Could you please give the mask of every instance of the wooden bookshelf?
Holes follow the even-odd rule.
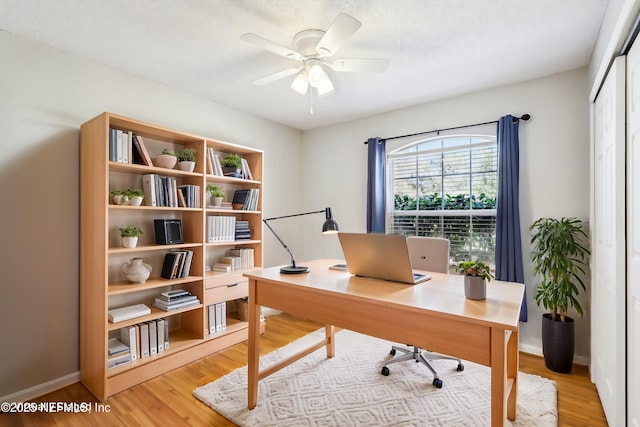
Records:
[[[262,267],[262,180],[263,154],[260,150],[181,132],[110,113],[104,113],[81,125],[80,196],[81,200],[80,243],[80,359],[81,381],[100,400],[154,377],[247,339],[248,323],[235,318],[233,300],[247,296],[247,287],[242,272]],[[109,338],[118,337],[122,327],[161,318],[169,322],[169,347],[166,351],[113,368],[107,369],[107,346]],[[175,180],[176,185],[199,186],[199,206],[185,207],[150,206],[146,193],[142,206],[115,205],[110,202],[110,190],[143,188],[142,176],[154,174]],[[166,148],[174,151],[182,147],[193,147],[197,153],[196,166],[193,172],[137,164],[131,154],[126,162],[109,157],[115,147],[110,142],[111,128],[141,136],[151,159]],[[233,216],[250,224],[251,240],[208,243],[207,216]],[[210,182],[222,187],[229,202],[237,189],[258,189],[257,209],[249,211],[211,208],[206,188]],[[208,156],[214,152],[219,155],[238,154],[244,158],[251,171],[251,179],[217,175],[209,166]],[[164,256],[169,250],[193,250],[190,270],[187,276],[171,280],[160,277]],[[226,273],[213,272],[211,266],[235,247],[253,249],[253,268]],[[162,291],[184,289],[198,297],[199,304],[183,309],[164,311],[152,306],[154,300]],[[155,244],[154,219],[181,219],[185,243],[168,245]],[[151,277],[144,283],[129,283],[121,272],[123,265],[134,257],[140,257],[152,267]],[[108,309],[142,303],[151,308],[151,314],[114,324],[108,321]],[[209,334],[208,305],[227,302],[227,329],[213,334]],[[125,248],[121,245],[118,229],[130,224],[140,227],[144,232],[135,248]]]

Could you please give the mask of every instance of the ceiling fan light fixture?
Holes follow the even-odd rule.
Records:
[[[311,64],[308,69],[308,80],[310,85],[317,88],[326,78],[326,75],[323,69],[321,62],[317,60],[313,60],[313,63],[310,59]]]
[[[334,91],[334,87],[328,76],[325,73],[325,77],[322,81],[316,88],[319,97],[321,97],[329,95],[333,93]]]
[[[308,78],[305,72],[303,71],[298,74],[294,80],[291,85],[291,89],[302,95],[306,94],[309,84]]]

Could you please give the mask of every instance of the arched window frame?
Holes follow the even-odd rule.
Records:
[[[387,230],[393,234],[445,237],[451,241],[451,256],[454,261],[474,259],[494,264],[495,254],[495,233],[497,182],[497,147],[495,134],[449,134],[422,139],[400,147],[387,154],[387,189]],[[437,177],[440,181],[439,198],[429,197],[437,186],[430,187]],[[412,179],[414,187],[413,197],[404,198],[408,193],[406,184],[403,188],[402,181],[409,183]],[[425,168],[427,163],[433,165],[439,155],[441,171]],[[468,186],[464,192],[460,188],[465,179]],[[480,176],[486,181],[481,185],[476,185]],[[469,168],[464,172],[460,169],[466,162]],[[396,199],[399,192],[402,199]],[[413,162],[416,167],[408,166]],[[485,164],[480,166],[482,158]],[[408,174],[413,169],[413,175]],[[456,179],[461,183],[455,184]]]

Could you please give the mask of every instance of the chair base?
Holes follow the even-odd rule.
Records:
[[[458,361],[456,371],[464,371],[464,366],[460,359],[430,352],[423,351],[419,347],[408,348],[396,346],[392,346],[390,353],[394,357],[397,351],[403,353],[400,356],[387,360],[382,369],[381,374],[387,376],[391,373],[387,365],[408,360],[415,360],[416,363],[421,363],[427,367],[430,370],[434,377],[432,384],[437,388],[442,388],[443,383],[435,370],[429,362],[431,360],[442,359]]]

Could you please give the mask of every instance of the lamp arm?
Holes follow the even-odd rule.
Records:
[[[263,223],[264,222],[272,220],[287,218],[301,216],[320,213],[326,213],[327,209],[326,208],[322,210],[303,213],[287,215],[283,216],[269,218],[263,219]],[[275,235],[275,233],[271,227],[269,227],[272,231]]]
[[[269,224],[267,221],[276,219],[289,217],[292,216],[299,216],[297,215],[288,215],[290,216],[263,219],[264,224],[266,225],[280,243],[286,251],[287,251],[291,258],[291,262],[293,267],[296,267],[296,264],[294,256],[289,248],[275,231]],[[299,215],[303,215],[305,214],[301,214]],[[319,211],[322,212],[324,211]]]

